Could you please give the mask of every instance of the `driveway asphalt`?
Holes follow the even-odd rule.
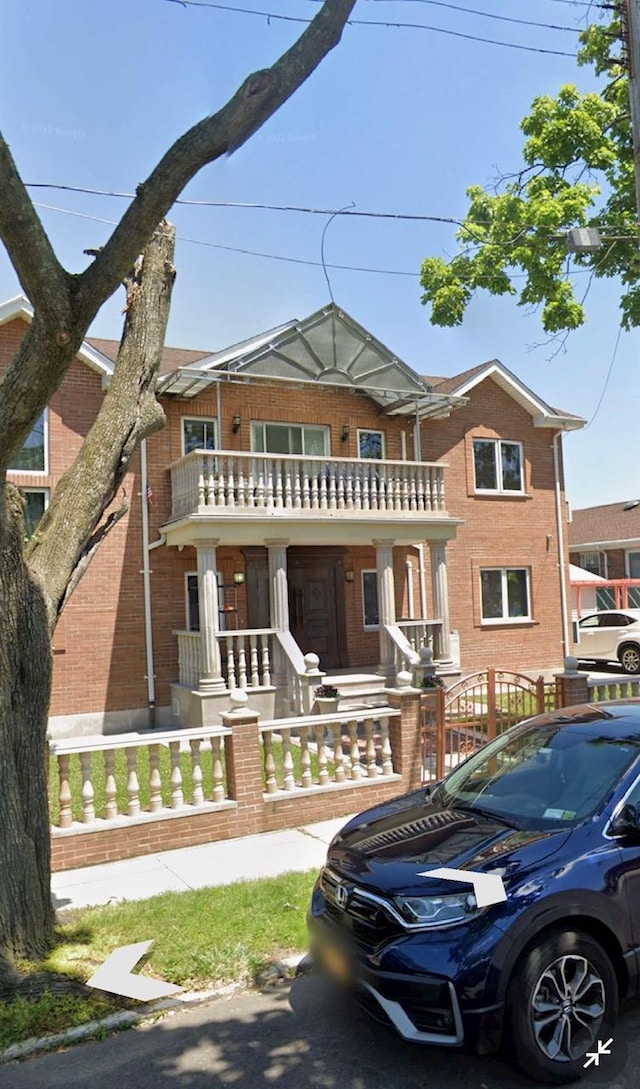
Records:
[[[480,1058],[408,1044],[363,1014],[351,998],[322,976],[308,975],[268,992],[235,993],[102,1041],[77,1046],[65,1053],[52,1054],[0,1067],[0,1089],[84,1089],[94,1085],[102,1089],[261,1089],[457,1089],[535,1089],[539,1084],[521,1077],[495,1058]],[[636,1089],[640,1062],[640,1010],[636,1008],[624,1014],[609,1059],[585,1081],[608,1085],[609,1089]],[[630,1040],[627,1060],[625,1039]]]

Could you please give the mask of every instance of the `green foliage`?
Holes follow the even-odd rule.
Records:
[[[571,264],[589,270],[594,277],[619,277],[623,286],[621,297],[622,324],[626,329],[640,324],[640,264],[635,197],[635,180],[626,70],[609,59],[621,50],[618,20],[591,27],[581,35],[580,63],[593,66],[597,75],[608,78],[600,93],[581,93],[574,85],[562,85],[556,97],[538,96],[520,126],[525,137],[522,153],[523,164],[519,172],[501,179],[493,191],[474,184],[467,189],[469,209],[456,234],[460,250],[449,262],[433,256],[423,262],[421,271],[422,301],[431,307],[431,324],[450,327],[462,324],[468,303],[479,288],[493,295],[517,295],[518,305],[540,307],[543,327],[550,335],[579,327],[585,321],[584,294],[578,299],[568,273]],[[605,242],[598,254],[567,256],[565,234],[571,227],[599,225]],[[514,272],[524,276],[522,288],[513,283]]]

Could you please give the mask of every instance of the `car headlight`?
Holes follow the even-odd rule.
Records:
[[[467,920],[479,911],[475,897],[472,893],[464,893],[437,897],[417,897],[397,898],[396,903],[403,916],[409,923],[425,927],[449,925]]]

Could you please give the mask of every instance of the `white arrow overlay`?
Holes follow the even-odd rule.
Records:
[[[156,1000],[180,992],[182,988],[165,981],[132,974],[132,970],[151,945],[153,941],[144,941],[138,943],[117,948],[87,982],[89,986],[145,1002]]]
[[[417,876],[469,883],[473,885],[476,901],[478,908],[485,907],[508,900],[503,881],[499,875],[482,873],[477,871],[446,868],[441,868],[422,872]]]

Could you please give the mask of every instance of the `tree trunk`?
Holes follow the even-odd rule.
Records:
[[[48,809],[46,732],[51,680],[51,641],[43,593],[26,566],[23,551],[22,497],[11,485],[4,484],[0,491],[0,829],[0,995],[11,987],[11,973],[9,967],[14,956],[36,956],[44,951],[51,936],[53,921],[50,890],[50,826]]]

